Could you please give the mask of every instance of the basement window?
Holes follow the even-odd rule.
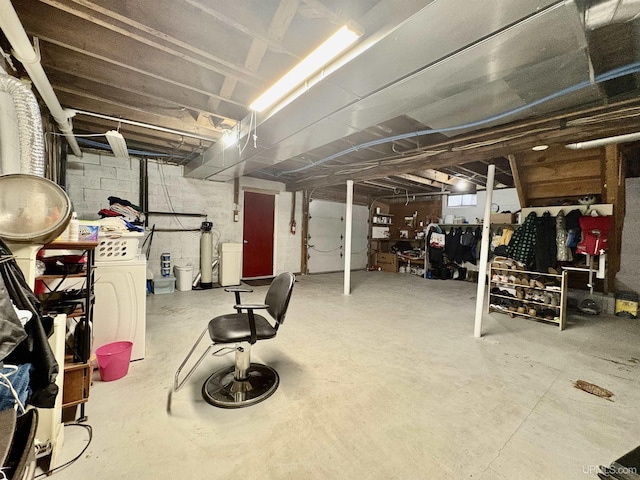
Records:
[[[477,206],[477,194],[461,194],[459,195],[448,195],[447,202],[447,207],[458,207]]]

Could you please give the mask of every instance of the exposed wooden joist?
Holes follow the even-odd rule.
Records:
[[[423,169],[416,172],[417,175],[430,179],[440,184],[453,185],[453,181],[448,174],[432,169]]]
[[[184,88],[212,96],[216,96],[213,92],[217,91],[217,86],[212,78],[203,78],[195,68],[191,72],[189,68],[181,71],[181,66],[176,65],[172,68],[161,68],[162,61],[155,64],[146,62],[144,66],[138,63],[133,64],[132,59],[121,54],[117,54],[117,58],[110,55],[110,52],[101,52],[89,51],[64,42],[60,42],[44,35],[41,39],[52,44],[117,66],[127,70],[141,74],[151,78],[171,83],[176,87]],[[244,103],[226,99],[222,100],[244,107]]]
[[[286,54],[293,57],[297,56],[288,50],[278,42],[273,40],[266,34],[262,34],[255,29],[250,28],[226,15],[216,9],[204,4],[200,1],[196,0],[183,0],[187,3],[199,9],[204,13],[241,32],[249,37],[257,39],[269,46],[273,51]]]
[[[31,13],[28,18],[29,32],[45,41],[68,49],[153,78],[172,83],[179,87],[191,89],[209,95],[217,95],[225,75],[212,72],[204,76],[202,68],[181,58],[176,57],[154,48],[139,44],[122,35],[104,29],[100,30],[92,29],[87,25],[77,25],[78,21],[69,23],[61,21],[59,25],[44,16]],[[225,101],[244,106],[244,102],[225,98]]]
[[[521,206],[525,206],[529,204],[527,194],[525,187],[520,178],[518,154],[512,154],[507,156],[510,164],[515,187],[518,195],[519,202]]]
[[[80,92],[73,88],[60,87],[55,90],[60,96],[68,98],[74,96],[83,99],[81,100],[86,106],[89,102],[93,102],[93,110],[79,106],[79,103],[74,104],[74,109],[79,110],[83,110],[95,112],[98,105],[102,105],[103,112],[105,108],[112,111],[127,111],[129,115],[119,115],[119,117],[138,122],[141,122],[161,127],[170,128],[207,137],[214,141],[221,137],[221,132],[209,128],[203,127],[194,120],[187,112],[183,111],[175,112],[175,115],[167,115],[166,112],[157,112],[152,109],[143,109],[127,103],[124,98],[119,101],[87,94],[86,92]]]
[[[257,84],[256,80],[262,80],[258,74],[238,65],[181,41],[166,33],[160,32],[150,27],[88,1],[72,0],[76,3],[88,8],[89,10],[77,8],[62,1],[56,0],[38,0],[41,2],[82,19],[143,44],[199,66],[205,69],[225,75],[235,74],[242,81],[253,85]],[[177,50],[170,45],[178,46],[182,50]],[[206,62],[197,57],[204,57]],[[137,32],[144,32],[145,36]],[[169,45],[162,43],[166,41]],[[126,25],[127,29],[121,25]]]
[[[547,136],[554,143],[566,144],[577,141],[577,139],[635,132],[640,128],[640,118],[631,123],[628,119],[622,126],[618,123],[610,124],[600,123],[596,125],[566,127],[566,118],[580,115],[580,112],[552,119],[542,119],[535,122],[521,122],[499,129],[477,132],[429,146],[427,151],[408,158],[401,164],[385,165],[384,160],[380,160],[380,166],[350,175],[353,180],[362,180],[414,171],[425,167],[435,169],[477,161],[488,160],[495,157],[506,157],[511,154],[529,151],[535,143],[531,139],[524,136],[520,139],[507,142],[481,146],[461,152],[456,152],[453,147],[458,144],[463,145],[467,142],[478,142],[485,138],[494,138],[519,129],[524,130],[545,125],[547,129],[553,129]],[[322,185],[328,185],[341,182],[344,176],[335,173],[331,174],[315,183]],[[305,188],[305,180],[289,181],[291,188]],[[589,110],[594,112],[609,110],[612,106],[607,106]]]
[[[82,80],[88,80],[96,83],[96,90],[102,90],[109,89],[114,87],[151,98],[164,99],[185,107],[235,121],[244,117],[247,111],[245,107],[237,103],[233,104],[227,101],[219,102],[219,106],[216,110],[207,108],[209,99],[218,95],[202,90],[202,86],[189,79],[181,79],[181,82],[188,81],[192,84],[178,83],[170,79],[152,76],[147,73],[133,70],[126,66],[116,64],[107,59],[94,58],[79,52],[46,42],[41,42],[42,63],[46,70],[51,73],[52,82],[65,71],[63,81],[70,83],[76,83],[76,77]]]
[[[121,98],[122,93],[128,94],[135,100],[131,103],[143,108],[148,107],[160,110],[187,110],[198,111],[202,115],[214,116],[219,117],[213,112],[209,112],[198,109],[202,102],[206,103],[206,97],[195,92],[189,92],[183,91],[179,93],[176,88],[167,88],[160,91],[156,88],[156,82],[152,83],[148,88],[131,80],[130,75],[125,75],[126,78],[122,78],[108,70],[102,77],[94,77],[89,74],[80,76],[60,71],[53,67],[47,65],[48,77],[54,88],[58,86],[73,86],[76,90],[91,92],[101,92],[102,96]],[[236,121],[224,116],[225,120]]]
[[[443,188],[445,184],[440,182],[437,182],[433,180],[416,175],[412,174],[400,174],[395,176],[412,182],[437,188]]]
[[[179,131],[195,134],[216,139],[220,135],[217,131],[212,134],[211,129],[205,129],[198,124],[192,119],[186,117],[183,119],[173,118],[145,113],[132,109],[125,105],[117,105],[107,106],[99,100],[82,97],[73,94],[60,91],[58,95],[60,102],[65,106],[71,106],[75,109],[91,112],[96,112],[100,111],[104,114],[113,117],[126,119]]]
[[[123,106],[139,111],[142,113],[148,113],[164,117],[177,118],[191,117],[186,108],[177,106],[166,102],[161,99],[146,99],[136,94],[115,88],[101,91],[90,88],[91,82],[76,79],[72,82],[68,82],[60,81],[56,78],[52,83],[55,91],[67,93],[103,102],[108,105]],[[221,137],[221,132],[212,129],[212,134],[217,134]],[[88,92],[100,92],[98,94]],[[147,104],[144,100],[149,100]]]
[[[177,135],[127,124],[120,124],[120,130],[122,134],[126,136],[127,140],[131,138],[145,145],[152,145],[157,144],[160,148],[165,149],[174,148],[181,144],[184,150],[190,150],[207,147],[214,143],[190,137]],[[101,132],[105,132],[118,127],[117,123],[99,118],[84,116],[76,116],[73,120],[74,131]]]
[[[278,43],[282,40],[292,21],[298,8],[299,0],[281,0],[268,29],[267,33],[267,37]],[[254,38],[244,63],[244,66],[251,71],[257,71],[263,59],[269,45],[260,38]],[[219,95],[224,98],[231,98],[236,86],[238,80],[236,76],[226,76]]]
[[[308,16],[309,9],[317,12],[318,16],[324,17],[328,19],[330,23],[335,24],[346,23],[350,19],[342,17],[339,13],[335,12],[318,0],[303,0],[303,3],[308,6],[307,13]]]
[[[397,185],[390,184],[380,180],[366,180],[362,182],[362,183],[366,185],[371,185],[380,188],[384,189],[393,190],[392,191],[397,189]]]
[[[603,192],[602,201],[605,203],[610,203],[614,205],[613,216],[613,224],[609,236],[609,245],[607,257],[607,281],[606,285],[610,289],[615,286],[615,278],[620,269],[622,237],[622,228],[626,209],[625,196],[625,188],[624,165],[621,153],[617,145],[609,145],[604,148],[604,158],[602,171],[603,181]]]

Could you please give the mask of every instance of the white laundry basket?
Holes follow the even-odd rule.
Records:
[[[131,260],[135,258],[138,252],[140,239],[144,236],[143,232],[109,233],[100,232],[99,239],[99,244],[95,251],[95,255],[96,261],[119,260]]]

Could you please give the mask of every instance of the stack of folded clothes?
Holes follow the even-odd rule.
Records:
[[[144,221],[144,215],[139,207],[126,200],[111,195],[108,199],[110,204],[109,208],[101,209],[98,213],[101,218],[117,217],[121,217],[129,223],[133,225],[143,225]]]

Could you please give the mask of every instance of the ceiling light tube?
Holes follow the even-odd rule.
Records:
[[[637,140],[640,140],[640,132],[610,137],[604,138],[588,141],[569,144],[565,145],[565,147],[573,150],[594,148],[606,145],[618,143],[625,143]]]
[[[263,111],[284,97],[304,81],[336,57],[357,40],[363,34],[347,25],[346,24],[326,40],[259,97],[249,106],[250,109],[259,112]]]
[[[105,135],[110,146],[115,156],[121,158],[129,158],[128,149],[124,137],[118,132],[113,130],[109,130]]]

